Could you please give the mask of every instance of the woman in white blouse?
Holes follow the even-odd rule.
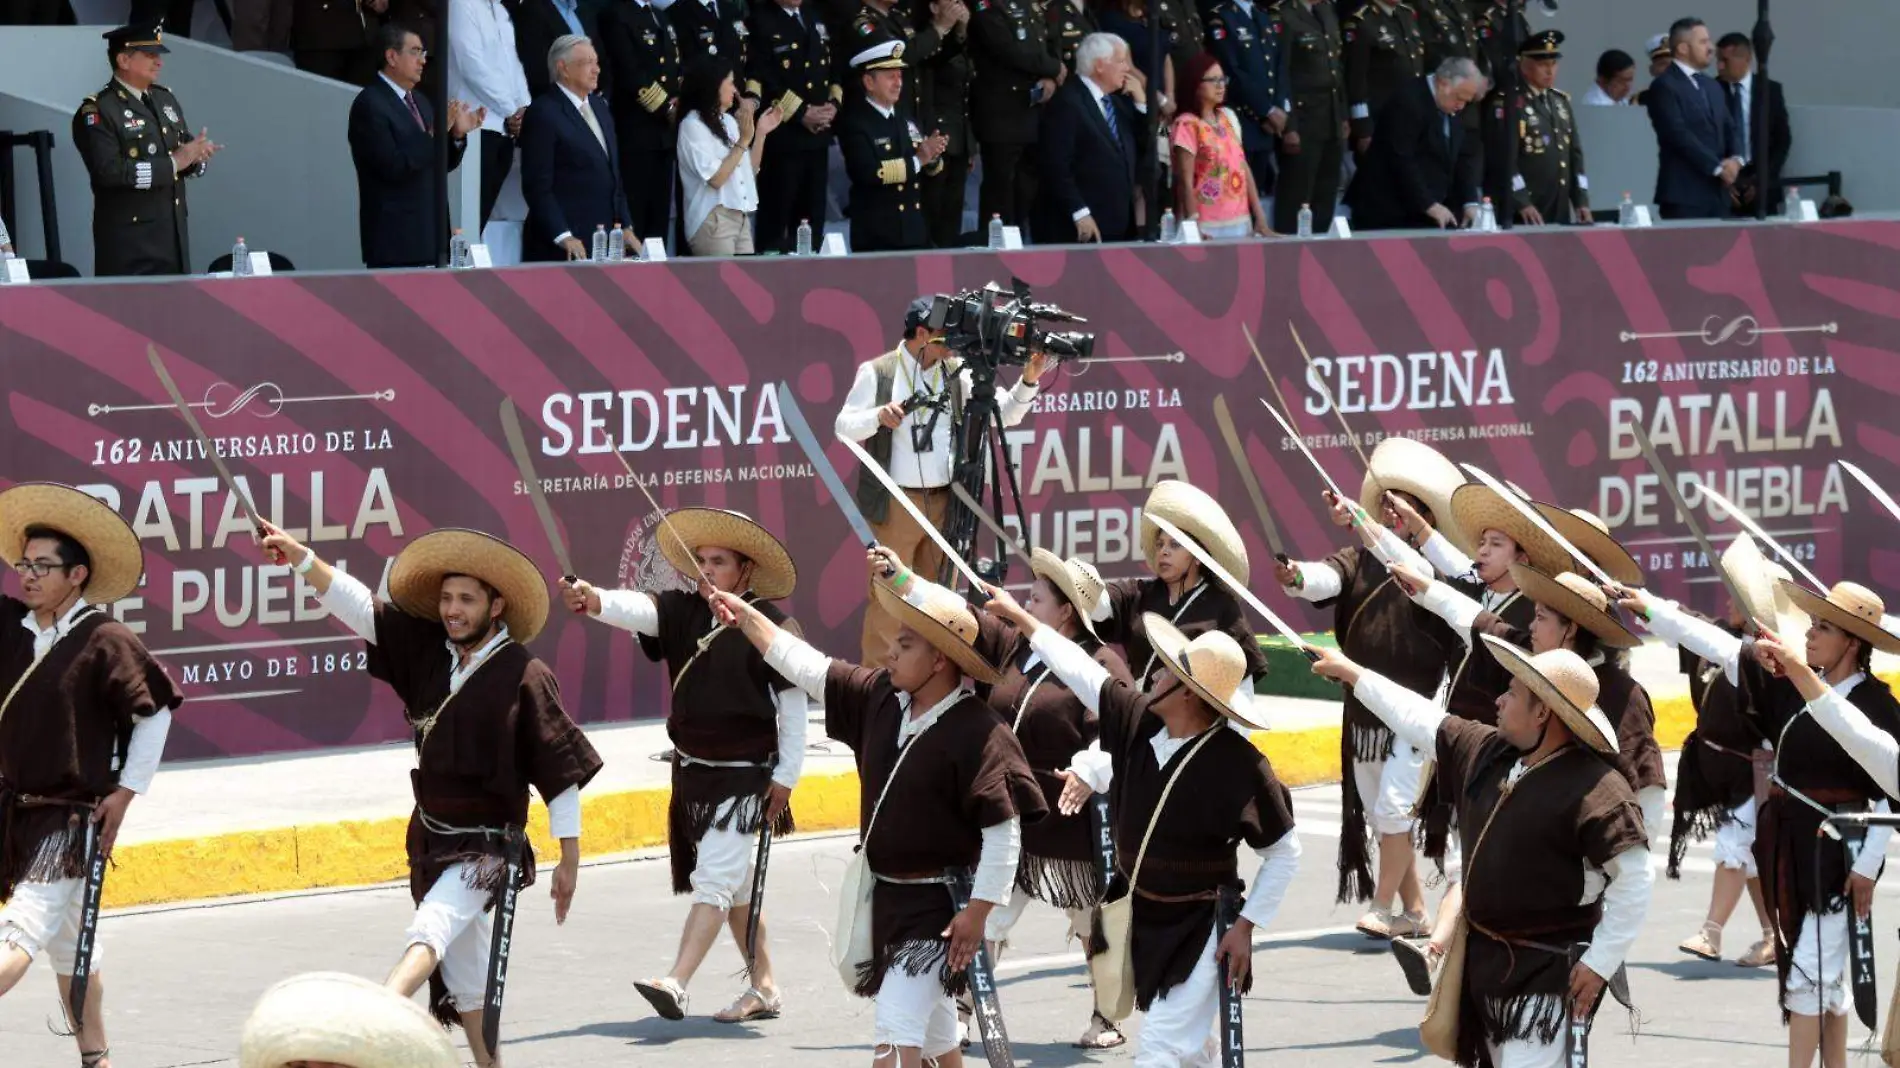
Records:
[[[756,178],[766,137],[783,119],[775,106],[756,116],[757,102],[748,98],[739,107],[736,121],[732,110],[738,95],[731,66],[707,56],[688,67],[683,79],[678,142],[678,164],[685,202],[685,227],[691,251],[696,256],[752,255],[753,251],[752,218],[759,205]]]

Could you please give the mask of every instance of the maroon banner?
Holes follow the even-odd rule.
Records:
[[[786,536],[800,569],[789,607],[821,648],[855,656],[865,584],[862,555],[785,429],[768,383],[786,379],[822,436],[861,362],[891,349],[911,297],[1019,277],[1100,331],[1099,357],[1185,355],[1184,362],[1107,362],[1062,369],[1006,443],[1020,473],[1034,543],[1095,559],[1109,578],[1140,574],[1135,524],[1146,490],[1159,478],[1186,478],[1220,496],[1247,535],[1262,596],[1314,629],[1329,621],[1273,591],[1253,513],[1209,413],[1215,395],[1227,395],[1287,542],[1311,559],[1340,541],[1318,504],[1319,482],[1253,400],[1269,392],[1241,337],[1253,329],[1320,461],[1349,489],[1363,474],[1323,397],[1329,390],[1367,444],[1390,433],[1419,437],[1544,499],[1599,511],[1642,559],[1659,591],[1714,608],[1716,589],[1628,429],[1641,422],[1723,545],[1737,527],[1701,501],[1694,482],[1707,477],[1821,573],[1900,590],[1894,526],[1832,463],[1845,455],[1899,491],[1900,439],[1890,409],[1900,391],[1900,224],[1857,224],[1549,233],[1187,247],[348,275],[0,288],[0,366],[6,370],[0,484],[50,479],[82,485],[126,515],[145,541],[146,585],[116,609],[163,657],[190,697],[172,734],[175,758],[379,743],[405,734],[397,701],[363,672],[363,649],[283,567],[269,567],[144,360],[155,341],[222,452],[267,515],[372,583],[407,539],[440,525],[470,526],[506,537],[555,570],[495,417],[503,396],[516,399],[577,569],[600,584],[647,587],[676,583],[617,451],[666,503],[740,508]],[[622,633],[561,613],[535,644],[584,722],[662,716],[666,682]],[[1317,361],[1310,376],[1288,336],[1297,325]],[[830,454],[849,483],[856,465],[836,446]]]

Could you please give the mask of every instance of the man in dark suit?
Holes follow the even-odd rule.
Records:
[[[1669,36],[1673,60],[1646,91],[1645,102],[1659,144],[1659,167],[1655,199],[1663,219],[1721,218],[1729,215],[1733,203],[1729,191],[1740,175],[1742,146],[1739,133],[1730,121],[1726,97],[1718,83],[1702,72],[1712,59],[1713,48],[1707,27],[1700,19],[1684,18],[1672,25]]]
[[[565,35],[589,35],[579,11],[576,0],[503,0],[513,23],[516,51],[528,85],[531,99],[541,96],[554,86],[548,68],[548,56],[554,42]],[[612,97],[611,56],[604,42],[600,46],[603,64],[603,78],[608,94]]]
[[[837,124],[837,137],[850,185],[848,209],[851,243],[855,251],[911,250],[929,247],[929,235],[921,194],[921,178],[940,167],[948,139],[940,133],[925,138],[903,107],[904,47],[902,40],[888,40],[873,44],[853,56],[851,66],[860,73],[861,94],[847,97]]]
[[[436,156],[432,103],[418,90],[427,60],[419,34],[391,23],[379,28],[382,70],[356,97],[349,112],[348,135],[359,191],[359,238],[366,268],[430,267],[437,263],[437,210],[433,187]],[[484,114],[457,101],[450,101],[451,170],[459,166],[469,132],[480,127]]]
[[[633,215],[625,222],[638,233],[664,237],[672,206],[676,154],[676,121],[682,78],[682,53],[673,24],[660,9],[647,0],[618,0],[600,14],[600,48],[604,56],[603,79],[616,116],[623,189]]]
[[[1461,215],[1468,225],[1478,210],[1481,159],[1476,141],[1457,116],[1483,94],[1486,82],[1471,58],[1446,59],[1433,75],[1409,82],[1395,89],[1373,119],[1377,131],[1351,189],[1352,225],[1359,230],[1457,227]]]
[[[606,101],[597,91],[601,64],[592,45],[585,37],[567,36],[557,39],[550,54],[556,85],[531,105],[522,131],[522,187],[529,211],[523,239],[523,259],[529,261],[588,260],[592,238],[598,227],[623,225],[630,216],[622,185],[614,123]],[[637,244],[638,236],[628,227],[628,245]]]
[[[1792,146],[1792,134],[1782,84],[1769,78],[1757,79],[1753,68],[1754,55],[1751,40],[1742,33],[1728,33],[1717,43],[1718,77],[1726,96],[1731,125],[1738,130],[1744,164],[1736,183],[1731,189],[1731,199],[1736,216],[1754,217],[1757,197],[1766,192],[1769,214],[1778,214],[1783,211],[1785,194],[1780,181]],[[1762,166],[1764,155],[1755,151],[1755,118],[1762,106],[1767,108],[1768,134],[1765,172]]]
[[[1150,170],[1153,135],[1149,123],[1144,85],[1134,76],[1128,44],[1112,33],[1090,34],[1076,50],[1077,71],[1056,93],[1042,117],[1039,138],[1042,166],[1035,230],[1039,244],[1131,241],[1140,236],[1135,204],[1141,176]]]

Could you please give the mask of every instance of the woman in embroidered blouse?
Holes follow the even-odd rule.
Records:
[[[1176,213],[1181,220],[1196,220],[1204,238],[1237,239],[1253,234],[1264,237],[1273,235],[1246,160],[1238,122],[1232,111],[1224,106],[1228,80],[1214,55],[1204,52],[1189,64],[1181,83],[1192,106],[1184,107],[1174,121],[1170,138],[1176,175],[1191,179],[1175,181]]]
[[[732,112],[738,95],[731,66],[709,57],[689,65],[683,78],[677,154],[684,197],[685,229],[692,253],[697,256],[749,255],[753,253],[752,218],[759,206],[756,176],[762,159],[765,138],[783,119],[774,106],[757,113],[754,100],[741,103],[736,120]]]

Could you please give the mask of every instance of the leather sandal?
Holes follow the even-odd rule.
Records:
[[[688,1005],[688,994],[676,981],[669,977],[653,980],[641,980],[634,983],[637,990],[663,1019],[675,1021],[683,1019]]]
[[[1751,946],[1748,951],[1735,962],[1737,966],[1747,968],[1760,968],[1774,965],[1777,959],[1777,948],[1773,938],[1764,938]]]
[[[1370,910],[1357,921],[1355,929],[1370,938],[1380,940],[1386,940],[1393,937],[1393,915],[1388,909],[1375,908]]]
[[[727,1007],[714,1014],[713,1020],[723,1023],[740,1023],[754,1020],[777,1019],[782,1013],[782,996],[776,994],[768,998],[755,987],[748,987]],[[746,1007],[749,1001],[757,1007]]]
[[[81,1068],[98,1068],[110,1055],[110,1047],[102,1050],[81,1052]]]
[[[1127,1038],[1113,1022],[1109,1021],[1099,1013],[1093,1013],[1089,1027],[1078,1040],[1071,1044],[1073,1048],[1092,1050],[1103,1050],[1116,1048],[1126,1044]]]
[[[1427,940],[1415,940],[1395,938],[1390,943],[1393,954],[1397,960],[1413,993],[1418,996],[1427,997],[1431,995],[1435,976],[1441,960],[1441,951]]]
[[[1684,953],[1706,961],[1717,962],[1721,960],[1721,946],[1722,928],[1706,922],[1695,935],[1679,944],[1678,949]]]

